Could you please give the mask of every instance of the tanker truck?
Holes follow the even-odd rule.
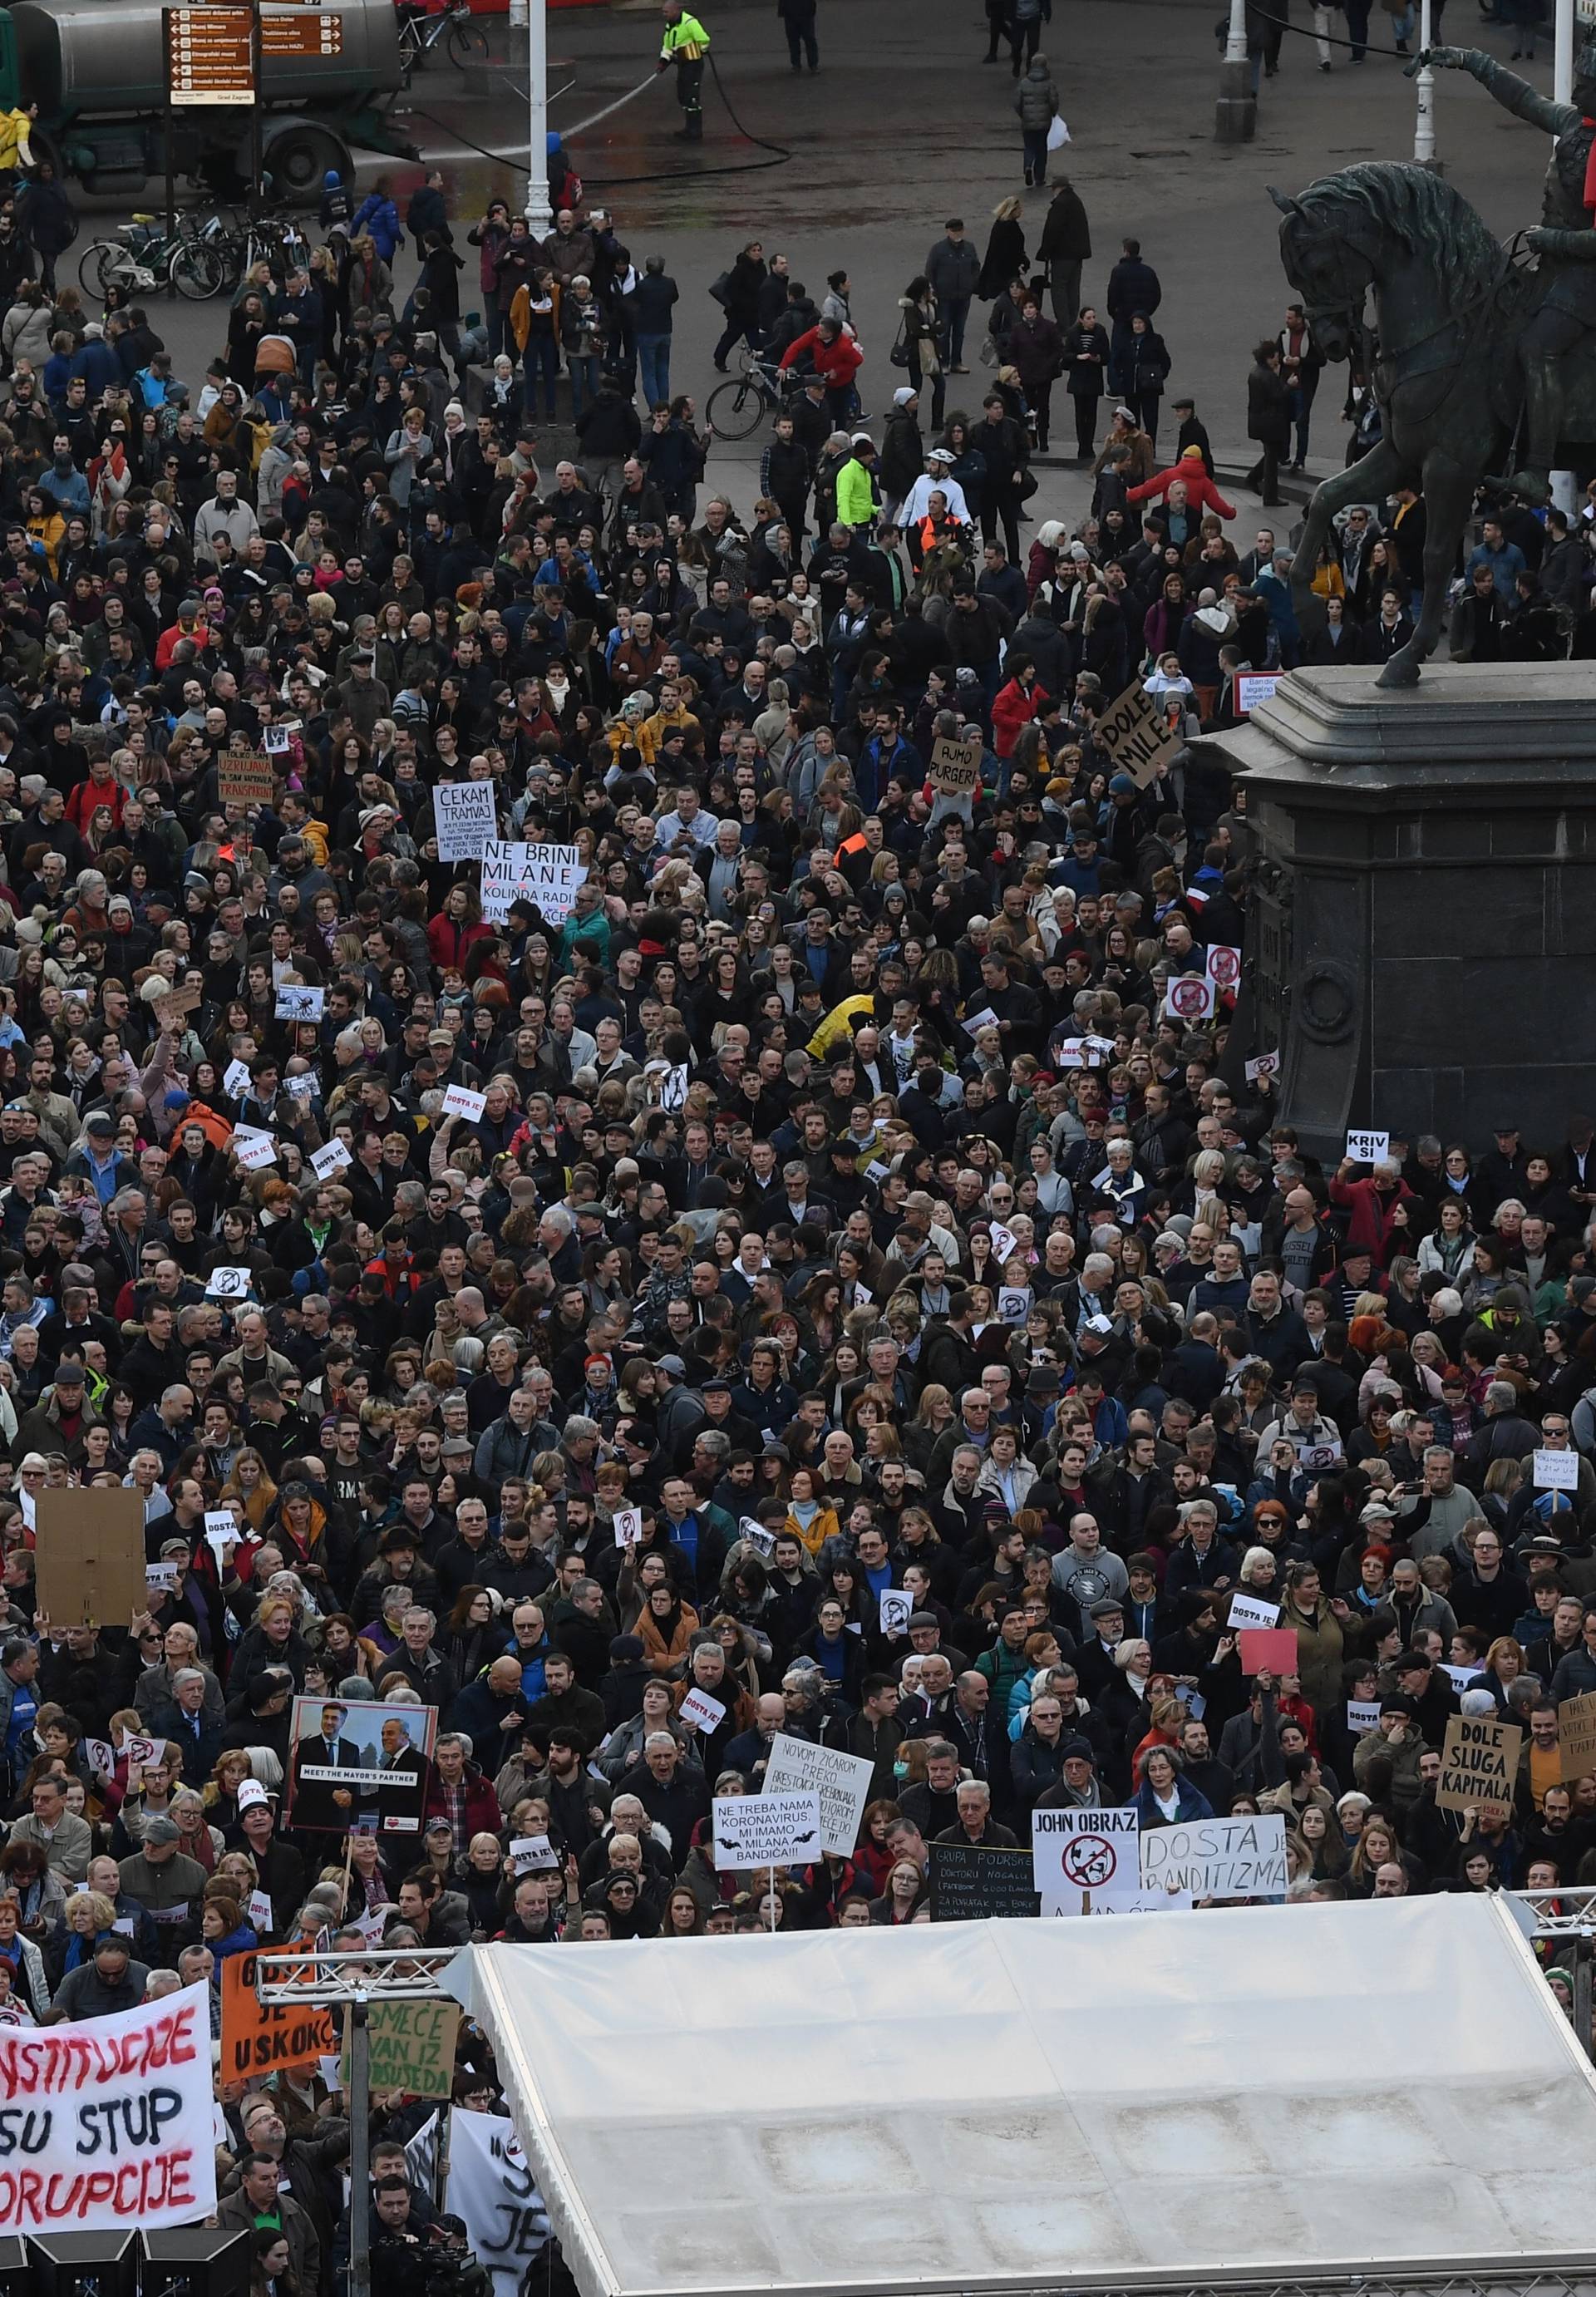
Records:
[[[38,116],[30,136],[31,152],[91,192],[136,193],[165,173],[169,116],[174,174],[225,194],[249,180],[251,106],[240,103],[177,107],[169,115],[160,0],[15,0],[0,7],[0,108],[37,102]],[[388,124],[387,111],[403,82],[393,0],[329,0],[322,11],[342,20],[341,50],[338,54],[263,58],[259,99],[262,163],[276,197],[299,204],[315,202],[329,168],[350,176],[354,144],[410,158],[419,156]],[[306,16],[306,6],[263,7],[262,16]]]

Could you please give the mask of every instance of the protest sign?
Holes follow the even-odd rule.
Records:
[[[1132,1806],[1107,1808],[1038,1807],[1032,1815],[1032,1854],[1035,1883],[1044,1913],[1077,1914],[1102,1911],[1135,1895],[1139,1886],[1137,1856],[1138,1814]]]
[[[452,2085],[460,2010],[453,2002],[425,2000],[376,2000],[368,2006],[366,2021],[370,2055],[370,2086],[373,2092],[397,2091],[421,2097],[448,2097]],[[350,2087],[347,2030],[341,2064],[341,2087],[347,2093]]]
[[[1238,715],[1246,715],[1273,697],[1279,682],[1279,672],[1242,672],[1236,677],[1236,705]]]
[[[1368,1130],[1347,1132],[1345,1145],[1345,1155],[1348,1161],[1371,1165],[1386,1161],[1389,1153],[1389,1133]]]
[[[286,1818],[299,1831],[346,1832],[366,1824],[381,1833],[420,1832],[426,1780],[437,1725],[437,1708],[401,1706],[381,1700],[350,1701],[301,1696],[293,1701],[291,1724],[292,1753]]]
[[[305,1072],[284,1075],[283,1083],[284,1092],[297,1100],[309,1101],[317,1097],[319,1090],[319,1081],[313,1072]]]
[[[275,799],[275,772],[269,759],[262,754],[224,753],[218,762],[218,792],[223,804],[269,807]]]
[[[443,1113],[474,1124],[481,1119],[485,1107],[485,1094],[457,1084],[452,1084],[446,1089],[443,1099]]]
[[[235,1132],[232,1145],[238,1164],[245,1170],[252,1171],[267,1169],[277,1162],[277,1145],[273,1136],[240,1131]]]
[[[572,911],[578,887],[588,878],[588,869],[576,845],[490,841],[482,851],[481,913],[487,922],[506,922],[512,903],[519,900],[535,904],[548,925],[562,925]]]
[[[983,1848],[975,1845],[936,1842],[928,1845],[931,1921],[935,1922],[1005,1917],[1032,1918],[1041,1914],[1041,1898],[1034,1884],[1031,1851],[1016,1848]]]
[[[211,2141],[211,2062],[208,1989],[200,1983],[130,2010],[40,2032],[6,2029],[0,2037],[0,2089],[5,2099],[5,2142],[0,2153],[0,2223],[12,2235],[93,2232],[136,2224],[145,2229],[194,2223],[216,2208],[215,2154]]]
[[[1030,1287],[1001,1287],[998,1295],[998,1321],[1003,1323],[1016,1326],[1024,1324],[1030,1313],[1033,1297]]]
[[[713,1864],[719,1871],[817,1863],[821,1852],[821,1807],[819,1795],[813,1791],[718,1797],[712,1802]]]
[[[1109,758],[1111,770],[1125,772],[1140,788],[1148,786],[1183,747],[1182,737],[1170,722],[1167,704],[1148,692],[1139,680],[1127,688],[1097,720],[1093,731],[1095,741]]]
[[[1213,982],[1204,974],[1181,973],[1171,976],[1165,984],[1163,1010],[1166,1017],[1189,1023],[1212,1017],[1215,1009],[1216,994]]]
[[[119,1754],[126,1762],[130,1776],[146,1766],[152,1766],[157,1763],[163,1743],[145,1735],[124,1733],[119,1747]]]
[[[934,792],[954,796],[971,795],[980,786],[982,743],[939,736],[932,743],[928,777]]]
[[[772,1741],[765,1775],[765,1794],[811,1791],[819,1794],[823,1847],[827,1851],[850,1857],[857,1844],[860,1822],[869,1798],[875,1766],[869,1761],[777,1733]]]
[[[1261,1079],[1276,1075],[1280,1068],[1280,1053],[1276,1050],[1260,1055],[1244,1065],[1245,1081],[1250,1083],[1255,1083]]]
[[[1231,1631],[1245,1629],[1268,1629],[1275,1627],[1279,1622],[1280,1607],[1278,1603],[1237,1593],[1230,1597],[1227,1625]]]
[[[899,1635],[906,1633],[914,1607],[913,1597],[906,1589],[886,1588],[881,1591],[878,1601],[880,1631],[886,1635]]]
[[[1533,1454],[1533,1483],[1537,1489],[1575,1491],[1578,1487],[1580,1456],[1574,1449],[1562,1450],[1537,1449]]]
[[[348,1147],[341,1139],[334,1138],[313,1153],[309,1160],[313,1170],[319,1180],[328,1180],[339,1171],[352,1165],[353,1160]]]
[[[76,1626],[125,1626],[131,1616],[145,1608],[144,1501],[137,1488],[42,1489],[36,1503],[36,1601],[56,1632]]]
[[[207,1281],[206,1291],[208,1297],[221,1299],[241,1299],[248,1297],[252,1284],[252,1272],[247,1267],[222,1266],[212,1270]]]
[[[325,990],[320,986],[305,984],[298,985],[284,984],[277,987],[275,1007],[275,1018],[281,1020],[316,1023],[324,1018]]]
[[[1265,1670],[1277,1676],[1296,1673],[1299,1650],[1296,1632],[1290,1628],[1244,1628],[1237,1637],[1242,1674],[1255,1675]]]
[[[455,2111],[449,2117],[448,2168],[444,2200],[448,2211],[465,2222],[468,2247],[492,2280],[492,2297],[516,2297],[537,2284],[529,2268],[549,2243],[549,2219],[513,2124],[498,2116]],[[407,2158],[424,2191],[431,2192],[431,2169],[423,2146],[430,2133],[436,2152],[436,2117],[407,2148]]]
[[[272,1901],[268,1894],[260,1890],[251,1891],[245,1911],[249,1923],[259,1934],[264,1935],[276,1928],[276,1918]]]
[[[1558,1709],[1559,1745],[1562,1779],[1567,1782],[1596,1772],[1596,1692],[1559,1702]]]
[[[1211,944],[1206,951],[1205,970],[1207,977],[1218,992],[1233,991],[1239,981],[1241,970],[1241,951],[1237,947],[1222,944]]]
[[[488,844],[495,838],[498,827],[497,793],[490,780],[436,784],[432,793],[434,818],[437,830],[438,857],[440,861],[481,860]]]
[[[763,1558],[773,1554],[776,1535],[753,1519],[744,1517],[738,1520],[738,1537],[750,1543]]]
[[[1355,1736],[1378,1728],[1381,1711],[1380,1702],[1377,1700],[1366,1701],[1348,1700],[1345,1707],[1346,1727]]]
[[[1287,1888],[1285,1819],[1280,1815],[1202,1820],[1149,1829],[1139,1835],[1140,1881],[1144,1891],[1188,1891],[1194,1899],[1283,1897]]]
[[[614,1544],[619,1549],[635,1545],[640,1539],[642,1528],[642,1515],[640,1510],[629,1508],[613,1510],[612,1519],[614,1534]]]
[[[1016,1254],[1019,1248],[1018,1240],[1011,1231],[1000,1222],[994,1221],[991,1223],[990,1233],[992,1257],[994,1262],[1000,1266]]]
[[[517,1838],[509,1844],[509,1854],[516,1875],[531,1872],[558,1870],[560,1863],[559,1857],[547,1834]]]
[[[167,1594],[175,1592],[178,1582],[178,1566],[175,1560],[145,1564],[144,1573],[146,1597],[152,1602],[157,1602]]]
[[[1461,1811],[1476,1807],[1482,1815],[1511,1817],[1523,1728],[1492,1717],[1458,1715],[1448,1719],[1442,1751],[1442,1766],[1435,1799],[1437,1808]]]
[[[1560,1701],[1558,1705],[1558,1741],[1561,1780],[1569,1782],[1596,1772],[1596,1692]]]
[[[1460,1694],[1478,1684],[1481,1672],[1480,1666],[1457,1666],[1443,1661],[1440,1671],[1446,1675],[1454,1691]]]
[[[115,1777],[115,1758],[114,1751],[109,1741],[90,1738],[84,1741],[84,1749],[93,1775],[97,1778],[111,1779]],[[75,1886],[78,1889],[86,1889],[88,1886],[86,1882]]]
[[[253,1080],[249,1064],[235,1058],[229,1065],[224,1074],[223,1086],[224,1092],[228,1098],[237,1099],[248,1091]]]
[[[312,2004],[261,2004],[255,1991],[258,1966],[267,1955],[263,1951],[232,1955],[223,1961],[221,1974],[221,2054],[219,2078],[224,2086],[238,2085],[257,2078],[313,2063],[322,2056],[337,2054],[339,2033],[331,2009]],[[273,1949],[272,1958],[288,1955],[289,1949]]]
[[[701,1690],[695,1688],[689,1691],[684,1698],[678,1711],[679,1719],[695,1724],[699,1729],[712,1732],[723,1722],[727,1710],[725,1705]]]

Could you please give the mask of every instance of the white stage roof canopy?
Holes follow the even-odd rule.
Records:
[[[1372,2268],[1383,2276],[1490,2268],[1509,2280],[1596,2256],[1596,2082],[1511,1916],[1490,1898],[1432,1897],[1383,1902],[681,1940],[475,1947],[458,1957],[451,1982],[492,2040],[514,2120],[583,2297],[1116,2287],[1238,2275],[1312,2280]]]

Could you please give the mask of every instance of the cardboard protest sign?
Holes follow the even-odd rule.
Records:
[[[458,1117],[473,1124],[481,1121],[485,1107],[485,1094],[458,1084],[451,1084],[445,1091],[442,1106],[444,1114]]]
[[[821,1812],[819,1797],[811,1790],[800,1792],[718,1797],[712,1803],[713,1865],[720,1871],[817,1863],[821,1854]]]
[[[968,741],[939,736],[932,744],[928,777],[934,792],[956,796],[970,795],[980,786],[982,745],[977,741]]]
[[[1141,1884],[1145,1889],[1186,1891],[1195,1899],[1283,1897],[1287,1891],[1286,1824],[1283,1815],[1272,1814],[1192,1822],[1143,1831],[1139,1842]]]
[[[125,2012],[41,2032],[6,2029],[0,2046],[9,2140],[0,2159],[0,2221],[12,2235],[48,2235],[142,2227],[144,2230],[193,2223],[216,2209],[215,2152],[211,2143],[211,2066],[208,1991],[202,1982]]]
[[[1031,1851],[1025,1849],[986,1848],[973,1845],[934,1842],[929,1845],[930,1917],[934,1922],[1007,1917],[1031,1918],[1041,1914],[1041,1898],[1034,1882]]]
[[[218,762],[218,786],[219,798],[224,805],[234,803],[248,807],[269,807],[274,802],[276,776],[270,760],[262,754],[224,753]]]
[[[1243,1628],[1238,1638],[1240,1664],[1244,1675],[1255,1675],[1263,1670],[1277,1675],[1295,1674],[1299,1661],[1296,1633],[1291,1628]]]
[[[275,1006],[275,1017],[280,1020],[318,1022],[324,1017],[325,991],[321,986],[285,984],[277,987]]]
[[[57,1632],[74,1626],[123,1626],[145,1606],[144,1500],[136,1488],[43,1489],[37,1499],[36,1564],[37,1605]]]
[[[1108,755],[1113,771],[1123,771],[1141,788],[1148,786],[1184,745],[1181,734],[1170,724],[1167,704],[1146,690],[1139,680],[1125,690],[1095,724],[1094,739]]]
[[[330,1180],[337,1172],[351,1165],[353,1160],[348,1147],[341,1139],[334,1138],[313,1153],[310,1159],[311,1167],[318,1180]]]
[[[1492,1717],[1457,1715],[1449,1718],[1443,1746],[1441,1771],[1436,1798],[1437,1808],[1464,1811],[1473,1807],[1486,1815],[1511,1816],[1523,1728]]]
[[[297,1830],[344,1833],[369,1824],[381,1834],[418,1834],[437,1725],[437,1708],[298,1696],[293,1703],[291,1723],[292,1750],[286,1820]]]
[[[309,2004],[263,2005],[255,1992],[258,1965],[267,1955],[265,1950],[226,1956],[221,1971],[221,2053],[219,2079],[224,2086],[238,2085],[273,2072],[281,2073],[338,2053],[339,2037],[332,2009]],[[286,1949],[273,1949],[272,1955],[288,1957]]]
[[[473,781],[437,784],[432,794],[434,819],[437,829],[438,855],[440,861],[481,860],[488,844],[498,836],[497,793],[491,781]]]
[[[1139,1888],[1137,1853],[1138,1815],[1133,1806],[1107,1808],[1038,1807],[1032,1815],[1032,1850],[1034,1881],[1045,1913],[1076,1914],[1104,1911],[1135,1896]]]
[[[1350,1161],[1373,1165],[1387,1160],[1389,1153],[1389,1133],[1370,1130],[1358,1130],[1346,1132],[1345,1155]]]
[[[857,1846],[860,1819],[869,1798],[875,1766],[867,1758],[853,1757],[778,1733],[772,1741],[764,1781],[765,1794],[813,1791],[819,1796],[823,1848],[846,1857]]]
[[[1575,1491],[1578,1487],[1580,1456],[1575,1450],[1537,1449],[1533,1454],[1533,1483],[1536,1489]]]
[[[399,2091],[423,2097],[448,2097],[452,2087],[461,2009],[453,2002],[424,2000],[373,2001],[366,2015],[372,2091]],[[340,2068],[340,2087],[347,2093],[350,2087],[347,2030]]]
[[[1569,1782],[1596,1771],[1596,1692],[1558,1703],[1559,1747],[1562,1780]]]

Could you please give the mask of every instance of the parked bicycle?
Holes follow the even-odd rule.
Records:
[[[712,432],[724,440],[738,440],[752,435],[769,414],[779,412],[794,397],[803,380],[796,370],[782,371],[774,360],[742,349],[740,373],[716,386],[705,403],[705,417]]]
[[[113,238],[96,240],[83,252],[78,271],[83,291],[103,301],[113,284],[129,293],[150,293],[169,284],[187,300],[204,300],[222,291],[225,271],[216,246],[216,238],[193,213],[178,217],[176,231],[169,234],[164,222],[153,215],[136,213]]]
[[[490,57],[487,35],[464,4],[428,15],[407,10],[401,14],[399,34],[399,59],[407,78],[418,65],[424,65],[440,45],[448,62],[462,71],[488,65]]]

